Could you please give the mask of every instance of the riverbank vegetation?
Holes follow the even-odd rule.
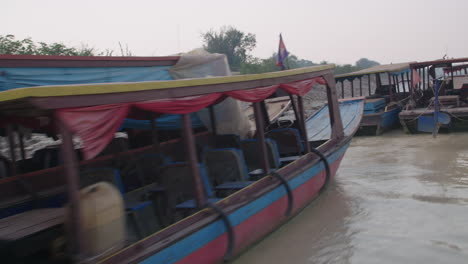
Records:
[[[276,52],[267,58],[261,58],[255,57],[250,54],[257,44],[256,35],[252,33],[245,33],[231,26],[225,27],[215,30],[212,29],[206,32],[201,34],[204,49],[212,53],[221,53],[226,55],[232,71],[242,74],[263,73],[281,70],[276,65]],[[120,50],[116,52],[112,50],[101,51],[97,49],[84,44],[80,47],[70,47],[62,43],[56,43],[35,42],[30,38],[20,39],[16,39],[14,35],[0,35],[0,54],[21,55],[47,55],[70,56],[134,56],[127,45],[123,45],[119,42]],[[353,64],[336,65],[335,74],[341,74],[355,71],[371,67],[379,64],[378,62],[370,60],[366,58],[362,58]],[[288,57],[285,63],[287,68],[291,69],[330,63],[333,63],[327,61],[315,62],[301,58],[291,53]]]

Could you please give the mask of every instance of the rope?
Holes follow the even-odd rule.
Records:
[[[294,203],[292,190],[290,186],[288,181],[283,176],[278,173],[274,171],[270,172],[270,174],[274,176],[280,180],[282,184],[283,186],[284,184],[287,193],[288,199],[288,207],[285,214],[286,216],[290,216],[293,208]]]
[[[235,243],[235,238],[234,234],[233,227],[228,217],[224,211],[216,205],[212,203],[208,202],[207,202],[205,206],[206,207],[213,209],[214,211],[220,215],[226,228],[227,233],[228,237],[228,245],[225,253],[223,257],[224,262],[225,262],[229,261],[232,257],[233,252]]]
[[[325,182],[321,189],[320,188],[320,193],[322,193],[326,188],[329,184],[331,176],[331,171],[328,160],[327,159],[324,154],[317,149],[312,147],[311,148],[311,152],[312,152],[320,157],[320,158],[324,163],[326,171],[326,177]]]

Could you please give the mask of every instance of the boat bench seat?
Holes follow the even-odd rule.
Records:
[[[259,156],[259,147],[257,139],[249,139],[241,141],[241,148],[244,155],[248,169],[249,173],[258,169],[262,168],[262,159],[260,154]],[[278,169],[281,165],[280,155],[279,154],[277,145],[275,141],[269,138],[266,138],[267,153],[271,169]]]
[[[206,167],[210,179],[217,191],[224,190],[238,190],[244,188],[252,183],[253,183],[250,179],[246,163],[242,152],[240,149],[232,148],[223,148],[219,149],[208,150],[203,153],[203,161]]]
[[[292,128],[282,128],[276,129],[270,131],[266,133],[266,137],[272,139],[277,143],[278,151],[281,156],[288,156],[292,155],[297,156],[304,152],[304,144],[302,143],[302,139],[299,130]]]
[[[215,142],[215,147],[218,148],[235,148],[239,149],[241,140],[240,141],[240,136],[235,134],[220,134],[222,135],[218,135],[214,136]]]
[[[163,221],[171,223],[175,221],[179,215],[177,211],[181,210],[184,215],[196,209],[193,190],[194,189],[192,180],[190,164],[185,162],[174,162],[166,165],[161,168],[161,175],[162,186],[166,189],[163,191],[165,198],[165,202],[164,209],[166,207],[165,220]],[[209,201],[215,202],[219,200],[219,198],[215,198],[212,186],[206,172],[205,167],[201,164],[198,165],[202,182],[205,192],[205,194]]]

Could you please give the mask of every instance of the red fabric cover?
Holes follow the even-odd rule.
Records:
[[[274,86],[269,86],[251,89],[245,90],[240,90],[225,92],[226,95],[241,101],[252,102],[252,103],[257,102],[259,102],[267,98],[275,92],[279,87],[279,85],[272,85]]]
[[[101,152],[109,143],[113,138],[115,133],[121,125],[124,119],[127,115],[130,108],[130,104],[113,104],[109,105],[102,105],[89,107],[65,109],[60,109],[56,111],[57,117],[61,119],[70,130],[81,138],[83,145],[83,152],[85,160],[93,158]]]
[[[129,116],[129,111],[133,108],[133,113],[141,113],[141,110],[158,113],[169,114],[186,114],[198,111],[210,105],[220,103],[227,95],[238,100],[249,102],[259,102],[267,98],[275,92],[280,87],[289,93],[302,96],[309,92],[315,83],[326,84],[325,80],[321,77],[286,84],[276,85],[238,91],[231,91],[223,93],[216,93],[205,95],[168,99],[147,101],[129,104],[116,104],[57,110],[57,115],[73,133],[79,136],[83,142],[83,151],[85,159],[91,159],[100,153],[112,139],[115,132],[121,125],[125,117]]]
[[[316,77],[318,78],[309,79],[280,85],[281,88],[288,93],[297,95],[302,96],[303,96],[309,92],[316,83],[323,84],[321,85],[326,85],[326,80],[321,77]]]
[[[168,114],[183,114],[195,112],[200,110],[218,101],[223,95],[219,93],[197,96],[159,100],[146,101],[133,104],[133,106],[146,111]]]

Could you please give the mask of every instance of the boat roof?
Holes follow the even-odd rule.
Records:
[[[180,56],[145,57],[138,57],[134,56],[130,57],[104,56],[60,56],[38,55],[0,55],[0,67],[11,68],[37,67],[46,68],[53,68],[58,67],[63,68],[88,67],[132,67],[155,66],[173,66],[180,58]]]
[[[354,72],[338,75],[335,76],[336,79],[349,79],[358,77],[371,74],[384,73],[390,73],[401,72],[409,69],[410,67],[410,63],[412,62],[406,62],[404,63],[389,64],[383,65],[379,65],[368,68]]]
[[[436,60],[421,62],[415,62],[410,64],[410,67],[413,68],[421,68],[434,65],[434,66],[441,67],[449,67],[454,63],[463,63],[468,62],[468,58],[455,58],[453,59],[444,59]]]
[[[105,104],[124,103],[200,95],[237,90],[242,90],[293,82],[317,77],[332,72],[336,65],[330,64],[268,73],[206,78],[173,80],[167,81],[157,81],[95,84],[42,86],[19,88],[0,92],[0,111],[6,113],[11,111],[29,116],[36,116],[35,109],[54,109],[80,107]]]

